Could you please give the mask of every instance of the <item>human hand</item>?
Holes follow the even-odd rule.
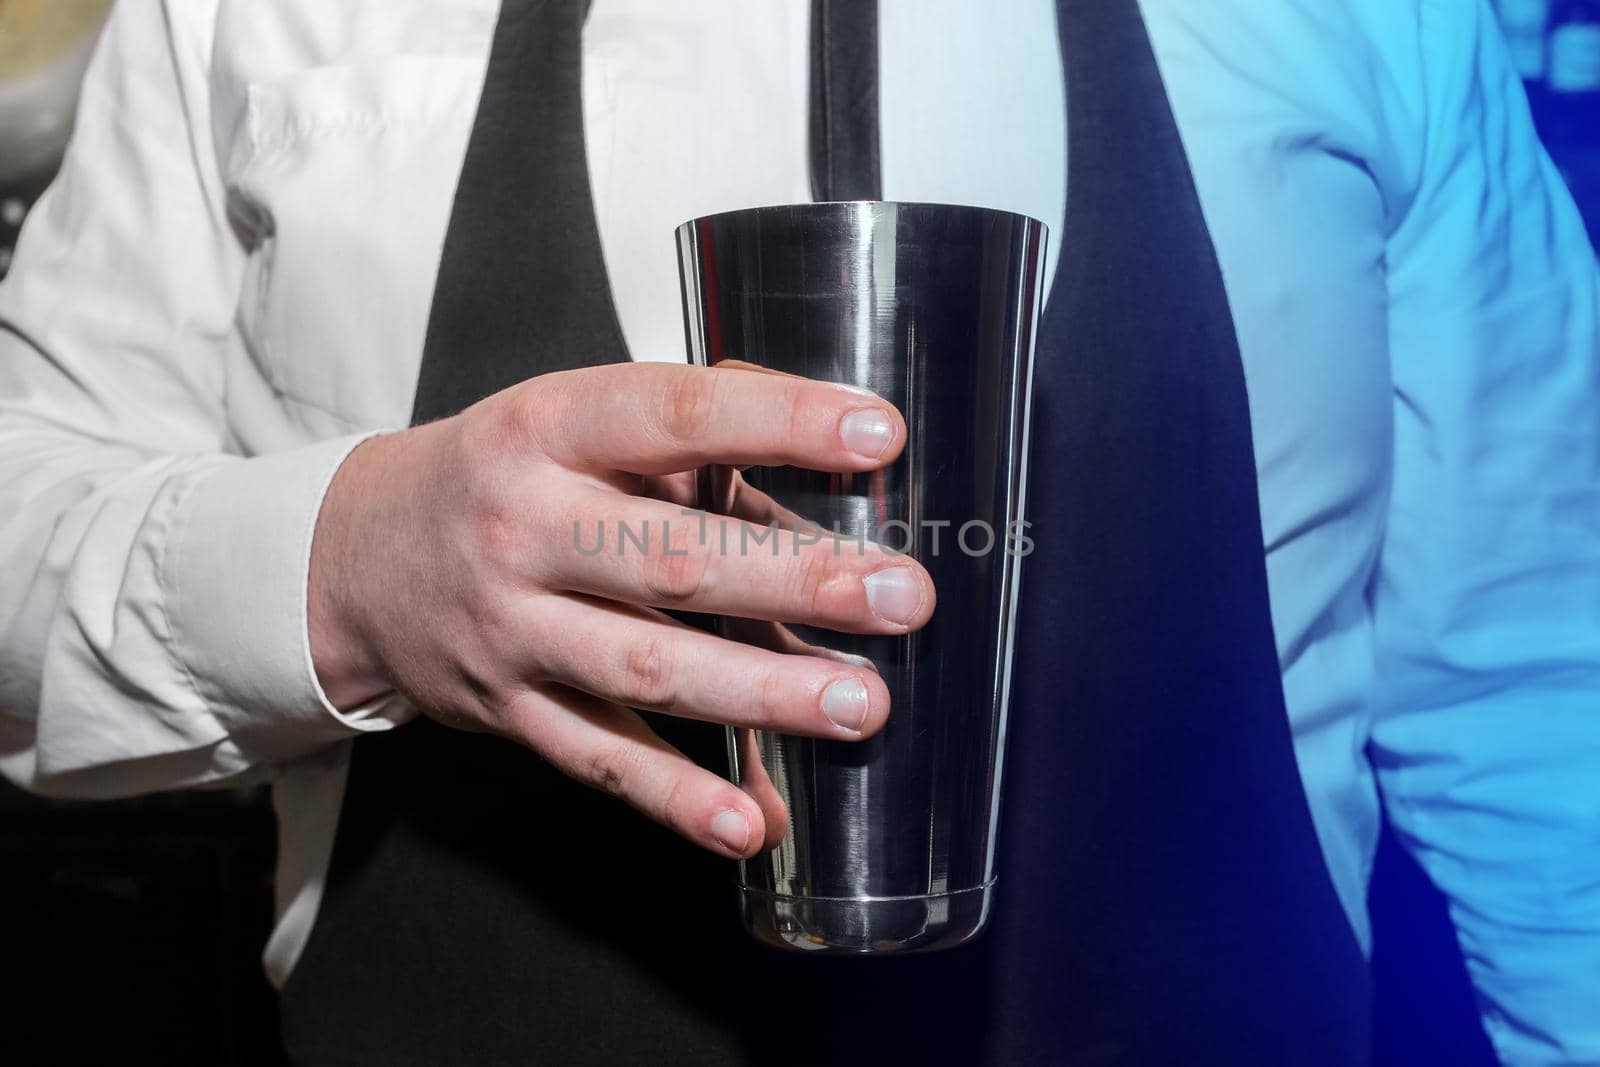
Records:
[[[794,465],[824,471],[863,472],[892,463],[905,444],[901,415],[879,398],[840,386],[738,368],[623,363],[549,375],[508,388],[451,418],[366,441],[349,455],[329,487],[314,533],[308,607],[313,663],[330,701],[347,708],[393,689],[443,724],[515,738],[579,781],[608,791],[688,838],[725,855],[747,857],[781,838],[786,815],[771,790],[756,798],[696,765],[656,736],[632,707],[731,725],[842,740],[866,738],[882,727],[890,695],[871,665],[813,650],[765,650],[702,633],[662,614],[676,609],[874,634],[903,634],[925,625],[935,605],[933,582],[917,562],[873,547],[764,529],[776,507],[747,491],[730,518],[686,515],[686,478],[702,465]],[[750,532],[780,541],[743,552]]]

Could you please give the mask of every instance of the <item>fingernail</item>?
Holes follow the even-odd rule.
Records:
[[[863,581],[869,605],[875,614],[886,621],[901,625],[907,624],[915,617],[922,603],[923,591],[920,583],[908,567],[900,566],[882,569],[865,577]]]
[[[864,656],[856,655],[834,650],[828,650],[827,655],[839,662],[852,666],[873,671],[878,674],[877,666],[872,660]]]
[[[750,828],[748,819],[739,811],[730,809],[722,812],[714,818],[712,825],[713,836],[729,850],[741,856],[745,851],[750,837]]]
[[[878,408],[855,410],[844,417],[840,424],[840,436],[845,447],[862,456],[871,459],[878,459],[887,451],[894,437],[894,425]]]
[[[824,690],[821,699],[821,707],[825,715],[834,725],[853,733],[859,733],[867,717],[869,708],[869,696],[866,687],[854,677],[835,681]]]

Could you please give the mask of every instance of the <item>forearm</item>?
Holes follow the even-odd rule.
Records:
[[[312,525],[327,481],[357,437],[252,460],[223,455],[158,455],[0,416],[0,703],[7,717],[3,771],[25,788],[74,795],[120,795],[201,784],[247,774],[390,720],[335,714],[321,695],[310,667],[305,630],[305,585]]]
[[[86,77],[73,140],[59,175],[27,220],[12,271],[0,287],[0,769],[27,788],[77,795],[112,796],[248,776],[387,719],[334,713],[320,697],[307,650],[305,608],[309,543],[324,488],[356,437],[244,456],[233,421],[228,365],[244,356],[237,325],[246,254],[227,221],[225,185],[216,166],[208,71],[213,5],[118,4]]]

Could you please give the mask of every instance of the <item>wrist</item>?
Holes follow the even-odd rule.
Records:
[[[372,480],[367,476],[382,439],[374,438],[354,448],[334,474],[319,511],[314,531],[307,584],[307,620],[309,647],[316,679],[329,703],[343,711],[372,701],[392,689],[360,623],[360,597],[355,591],[355,580],[363,563],[361,546],[375,543],[359,531]]]

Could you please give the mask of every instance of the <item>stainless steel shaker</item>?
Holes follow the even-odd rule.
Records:
[[[749,932],[774,946],[840,954],[894,953],[952,947],[982,929],[990,907],[1015,612],[1022,563],[1036,542],[1025,521],[1031,363],[1041,301],[1046,228],[1030,218],[988,209],[928,204],[849,202],[756,208],[686,222],[677,232],[690,358],[702,366],[739,358],[771,369],[867,388],[895,404],[906,416],[910,436],[902,457],[882,473],[842,475],[783,468],[702,471],[703,504],[721,513],[738,476],[848,550],[862,538],[913,556],[931,572],[939,592],[936,614],[924,631],[904,637],[869,637],[734,619],[721,620],[726,636],[791,649],[796,641],[872,660],[893,699],[887,727],[876,737],[857,744],[730,729],[730,759],[738,781],[776,790],[789,809],[789,828],[777,848],[739,865],[741,912]]]

